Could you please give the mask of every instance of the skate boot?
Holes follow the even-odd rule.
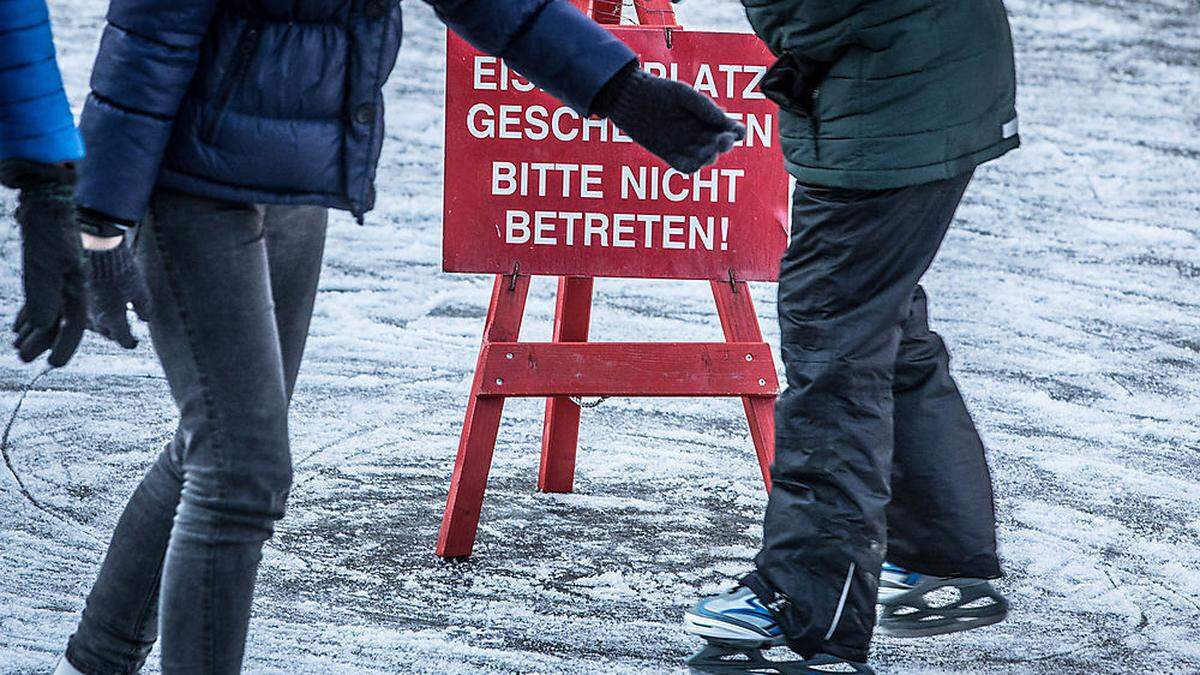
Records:
[[[687,632],[705,639],[709,644],[687,661],[692,673],[779,673],[785,675],[823,675],[831,673],[851,673],[873,675],[873,671],[864,664],[851,662],[829,655],[818,655],[811,659],[771,660],[764,655],[763,650],[786,645],[782,631],[771,613],[750,589],[740,586],[718,596],[701,600],[684,616],[684,627]]]
[[[985,579],[935,577],[912,572],[886,562],[880,573],[878,604],[883,607],[877,625],[879,631],[890,636],[905,638],[932,636],[978,628],[1003,621],[1007,617],[1008,601]]]

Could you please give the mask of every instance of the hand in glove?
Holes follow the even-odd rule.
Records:
[[[68,165],[50,165],[19,159],[0,161],[0,183],[20,191],[16,218],[20,226],[23,243],[23,275],[25,302],[12,327],[17,336],[14,346],[23,361],[30,362],[50,349],[49,364],[54,367],[64,366],[77,350],[86,322],[86,285],[79,231],[75,218],[73,202],[74,169]]]
[[[84,235],[91,291],[88,304],[88,328],[127,349],[135,349],[139,344],[132,334],[127,314],[128,307],[132,305],[137,316],[144,321],[149,317],[150,297],[144,278],[136,264],[131,248],[124,239],[124,227],[97,213],[80,209],[79,222]]]
[[[639,68],[637,62],[632,62],[608,82],[598,95],[592,112],[608,118],[633,140],[664,160],[675,169],[684,173],[692,173],[715,162],[719,156],[745,137],[745,126],[732,120],[710,99],[682,83],[650,75]]]

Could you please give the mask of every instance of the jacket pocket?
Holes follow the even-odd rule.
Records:
[[[833,64],[814,61],[790,52],[780,57],[768,70],[761,83],[760,87],[764,95],[785,110],[810,119],[817,113],[815,106],[820,85],[828,73]]]
[[[819,105],[820,87],[834,64],[816,61],[790,51],[779,58],[768,70],[762,81],[760,88],[765,96],[777,104],[784,110],[807,120],[813,145],[814,157],[820,158],[819,134],[820,120]]]
[[[201,131],[201,140],[210,145],[214,143],[228,112],[229,103],[235,90],[245,78],[257,48],[260,31],[257,27],[244,27],[240,33],[235,45],[234,52],[218,87],[218,92],[213,104],[214,110]]]

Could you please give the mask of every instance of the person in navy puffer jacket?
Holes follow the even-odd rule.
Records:
[[[85,324],[85,278],[81,259],[79,237],[71,206],[71,187],[74,181],[74,162],[83,155],[83,147],[66,97],[56,59],[45,0],[0,0],[0,184],[19,190],[17,218],[22,234],[25,303],[13,325],[17,338],[14,344],[23,360],[30,361],[49,349],[51,366],[66,364],[80,342]]]
[[[241,667],[260,552],[284,510],[292,480],[287,417],[316,295],[329,207],[347,210],[361,218],[375,203],[373,183],[384,134],[381,89],[394,64],[402,35],[399,0],[112,0],[80,126],[89,149],[76,191],[80,225],[91,238],[87,248],[107,247],[103,281],[93,280],[92,311],[97,332],[133,347],[124,310],[128,300],[141,307],[180,413],[179,430],[142,481],[123,513],[77,629],[59,666],[59,673],[130,673],[139,670],[160,634],[163,673],[236,673]],[[744,136],[744,129],[691,87],[644,74],[630,49],[565,0],[428,0],[442,20],[482,50],[503,57],[513,68],[578,111],[608,117],[630,137],[681,171],[692,172],[711,162]],[[124,243],[123,228],[139,226],[136,250]],[[136,303],[142,287],[149,287],[149,302]]]

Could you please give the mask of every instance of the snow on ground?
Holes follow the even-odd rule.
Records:
[[[406,46],[390,84],[389,140],[380,174],[380,207],[363,229],[336,217],[311,348],[292,417],[297,481],[289,515],[265,554],[246,670],[298,673],[672,672],[697,645],[677,628],[684,606],[744,571],[759,539],[763,493],[737,401],[615,400],[586,413],[576,495],[550,496],[535,492],[541,402],[511,402],[497,452],[476,557],[467,564],[443,564],[432,555],[491,280],[439,272],[443,34],[426,5],[408,2]],[[1003,625],[965,635],[907,642],[878,639],[873,657],[881,673],[1200,673],[1200,190],[1200,8],[1194,0],[1009,0],[1019,55],[1023,150],[980,171],[940,260],[928,277],[935,321],[955,351],[959,377],[991,452],[1013,617]],[[0,424],[25,396],[5,451],[13,469],[0,472],[0,672],[47,672],[70,633],[124,499],[171,432],[175,412],[148,345],[127,354],[91,339],[71,367],[33,381],[38,369],[0,358]],[[599,284],[594,333],[598,339],[720,338],[705,284],[605,280]],[[99,0],[52,1],[72,100],[81,103],[105,3]],[[736,0],[689,0],[679,11],[689,27],[747,30]],[[10,313],[18,303],[19,248],[11,228],[0,250],[0,304]],[[548,337],[554,287],[543,279],[531,298],[525,339]],[[771,287],[753,289],[769,339],[776,340]]]

